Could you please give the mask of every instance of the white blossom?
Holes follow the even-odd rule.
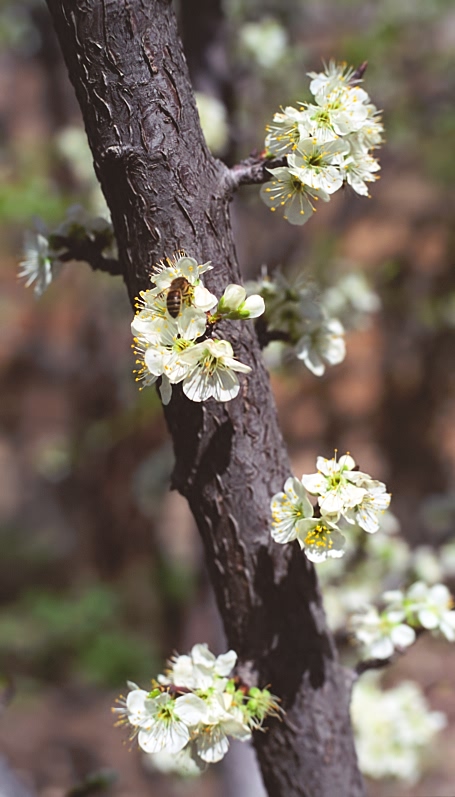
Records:
[[[234,358],[232,346],[228,341],[222,340],[209,339],[198,343],[183,352],[179,358],[179,363],[189,370],[183,381],[182,385],[185,395],[193,401],[200,402],[212,397],[219,401],[229,401],[237,396],[240,388],[236,372],[249,373],[252,369]]]
[[[347,86],[352,78],[355,70],[343,62],[338,65],[332,58],[328,65],[324,65],[324,72],[317,73],[313,72],[307,73],[312,79],[310,83],[310,90],[313,95],[317,95],[323,90],[329,93],[334,89]]]
[[[19,264],[21,269],[18,273],[18,277],[25,280],[25,287],[29,287],[34,284],[34,292],[36,296],[41,296],[51,283],[53,278],[52,262],[48,238],[42,232],[27,232],[25,237],[24,250],[24,258]]]
[[[175,657],[170,661],[166,676],[160,676],[159,681],[164,684],[173,684],[178,687],[207,690],[215,686],[224,688],[228,677],[231,673],[237,661],[237,654],[232,650],[217,657],[209,650],[207,644],[195,644],[189,655],[180,655]]]
[[[351,134],[350,138],[355,142],[357,146],[362,147],[366,150],[374,149],[380,146],[383,140],[382,136],[384,129],[380,114],[375,105],[371,103],[366,103],[367,113],[367,117],[363,125],[355,134]]]
[[[296,536],[300,546],[309,560],[316,563],[324,561],[328,558],[341,558],[344,554],[344,547],[345,539],[334,522],[323,516],[319,518],[306,518],[299,521],[296,526]]]
[[[311,78],[310,89],[314,96],[314,101],[310,103],[300,102],[301,110],[289,106],[275,115],[267,130],[265,143],[267,154],[286,159],[286,165],[270,170],[274,179],[261,188],[260,198],[274,210],[281,206],[284,211],[284,218],[292,224],[303,224],[310,218],[314,209],[314,197],[311,192],[315,190],[322,192],[319,196],[325,201],[347,181],[356,192],[363,195],[368,195],[367,183],[375,180],[379,165],[369,152],[380,146],[383,128],[379,112],[364,89],[359,86],[354,69],[331,61],[321,73],[308,73]]]
[[[300,133],[299,124],[304,120],[304,112],[288,106],[281,112],[275,114],[272,122],[266,127],[267,135],[265,141],[265,146],[269,153],[280,157],[284,155],[292,153],[295,149],[300,139]]]
[[[329,195],[323,190],[313,188],[302,182],[298,175],[297,170],[285,167],[280,167],[268,170],[274,179],[266,183],[261,187],[260,195],[263,201],[274,211],[281,207],[285,219],[294,225],[302,225],[307,222],[315,210],[315,202],[321,199],[325,202],[329,201]]]
[[[229,747],[229,736],[245,741],[251,738],[251,730],[245,723],[241,710],[232,705],[232,696],[226,693],[222,694],[216,693],[210,696],[206,704],[206,713],[203,719],[203,728],[196,738],[196,745],[198,754],[202,760],[208,763],[215,763],[223,758]]]
[[[266,689],[248,686],[238,677],[229,679],[237,660],[237,654],[232,650],[215,657],[205,644],[195,644],[189,655],[175,655],[170,661],[165,674],[158,675],[151,692],[140,689],[135,683],[128,682],[130,690],[128,696],[117,701],[119,705],[112,710],[119,716],[118,725],[128,724],[132,729],[131,739],[137,737],[138,744],[144,752],[154,755],[165,754],[163,760],[151,758],[151,764],[169,770],[178,769],[203,770],[206,763],[213,763],[222,759],[229,748],[229,737],[245,741],[251,738],[252,730],[261,729],[266,716],[277,716],[281,713],[277,698]],[[177,756],[175,767],[166,759],[170,755]]]
[[[351,707],[351,713],[360,768],[364,775],[376,779],[394,778],[411,783],[416,782],[422,774],[422,767],[426,750],[437,734],[446,724],[446,718],[443,713],[430,711],[421,691],[416,683],[406,681],[393,688],[384,691],[377,684],[377,676],[364,676],[354,685]]]
[[[355,461],[348,453],[337,460],[336,456],[330,459],[322,457],[317,457],[317,473],[302,476],[302,482],[307,491],[313,495],[317,495],[322,514],[337,516],[349,508],[354,507],[360,503],[365,494],[365,489],[354,486],[358,476],[370,477],[352,469],[355,467]]]
[[[272,538],[278,543],[286,543],[296,539],[297,535],[296,530],[297,523],[302,519],[312,517],[313,513],[313,508],[307,496],[305,489],[300,481],[293,477],[289,477],[286,481],[284,487],[284,492],[280,492],[274,495],[271,501],[272,521]]]
[[[370,155],[359,150],[355,152],[345,159],[341,167],[344,172],[345,179],[352,188],[359,194],[365,196],[369,195],[367,183],[376,181],[379,177],[375,174],[380,168],[378,161]]]
[[[154,268],[151,277],[151,279],[155,286],[155,291],[159,292],[169,288],[173,280],[179,277],[183,277],[187,279],[190,284],[194,286],[200,283],[200,276],[213,268],[210,262],[199,264],[194,258],[188,257],[185,253],[181,252],[176,254],[173,258],[166,258],[158,263]]]
[[[441,583],[430,586],[419,580],[411,585],[406,592],[396,591],[385,593],[384,600],[391,602],[392,606],[404,611],[409,622],[434,632],[438,631],[450,641],[455,641],[455,613],[453,599],[447,587]]]
[[[203,701],[195,695],[184,695],[175,699],[165,692],[154,695],[143,690],[136,689],[129,693],[126,702],[126,708],[124,712],[127,722],[136,729],[139,746],[146,752],[155,753],[165,750],[170,753],[177,753],[185,747],[190,737],[188,727],[198,722],[205,708]]]
[[[218,303],[216,313],[224,315],[228,318],[235,319],[255,318],[263,314],[265,307],[264,299],[259,294],[252,294],[247,297],[246,289],[242,286],[235,284],[229,284],[226,288]]]
[[[298,175],[302,182],[316,189],[321,189],[328,194],[336,192],[342,185],[344,176],[340,169],[341,156],[349,151],[349,145],[341,139],[322,143],[317,142],[314,138],[307,138],[300,141],[294,154],[288,156],[288,164]]]
[[[348,522],[356,523],[363,529],[369,533],[376,533],[380,527],[380,517],[385,510],[389,507],[391,496],[386,490],[386,485],[379,481],[370,479],[361,479],[356,481],[357,487],[364,490],[364,494],[358,504],[347,509],[344,515]]]
[[[329,142],[357,131],[362,128],[368,115],[368,111],[364,101],[369,99],[367,93],[357,87],[340,87],[330,91],[324,88],[315,96],[316,104],[306,104],[303,117],[299,124],[300,139],[311,137],[321,144]]]
[[[178,252],[172,259],[166,258],[157,265],[151,277],[154,287],[149,290],[141,292],[136,304],[138,311],[131,325],[139,368],[134,371],[136,380],[146,387],[160,379],[159,387],[163,404],[169,403],[172,393],[172,386],[182,382],[182,390],[191,400],[200,402],[212,397],[219,401],[228,401],[238,394],[240,387],[236,372],[250,373],[251,368],[235,359],[231,344],[227,341],[209,337],[216,323],[222,318],[242,320],[259,316],[264,310],[264,299],[258,295],[247,296],[245,288],[235,284],[228,285],[220,301],[203,286],[200,276],[212,267],[210,263],[200,264],[182,252]],[[171,292],[175,293],[170,304]],[[209,313],[216,306],[215,312]]]
[[[350,625],[355,637],[363,646],[364,658],[386,659],[392,656],[396,649],[400,650],[412,645],[416,638],[415,630],[403,622],[405,615],[404,611],[398,609],[385,611],[380,614],[375,606],[367,606],[363,612],[352,615]]]
[[[309,322],[305,331],[296,344],[294,350],[298,359],[302,360],[310,371],[317,376],[323,376],[327,364],[332,365],[338,364],[344,360],[346,352],[346,347],[344,337],[344,329],[340,321],[334,318],[330,319],[325,319]]]
[[[204,333],[206,328],[206,315],[200,311],[188,306],[177,319],[148,316],[147,311],[142,311],[137,314],[131,325],[137,358],[136,363],[141,367],[135,370],[136,381],[141,381],[145,387],[153,384],[160,376],[162,380],[160,391],[163,403],[168,404],[171,397],[171,390],[170,385],[180,382],[189,372],[190,366],[182,360],[182,354],[190,347],[195,346],[194,341]]]

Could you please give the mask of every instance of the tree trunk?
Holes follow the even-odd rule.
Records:
[[[172,485],[188,499],[204,543],[207,561],[229,644],[238,652],[242,668],[261,686],[268,684],[281,699],[286,714],[283,721],[272,720],[266,733],[256,734],[255,744],[269,797],[360,797],[364,792],[356,761],[349,718],[350,677],[339,664],[334,642],[326,626],[313,567],[296,545],[279,546],[270,539],[270,497],[281,488],[290,471],[267,375],[252,323],[230,323],[224,331],[239,358],[253,367],[237,399],[222,405],[211,400],[200,405],[187,400],[178,386],[165,413],[177,455]],[[209,289],[219,294],[228,283],[241,281],[229,220],[229,169],[209,154],[202,135],[171,3],[161,0],[48,0],[69,72],[81,106],[96,170],[112,214],[126,284],[132,301],[140,289],[148,288],[150,268],[158,259],[182,248],[201,263],[211,259],[214,269],[203,277]]]

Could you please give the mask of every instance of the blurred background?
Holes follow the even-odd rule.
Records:
[[[96,182],[78,107],[62,61],[44,0],[0,0],[0,281],[0,790],[8,797],[60,797],[85,794],[260,797],[263,793],[242,748],[196,781],[178,780],[153,770],[113,724],[110,707],[128,679],[146,685],[172,651],[186,652],[195,642],[206,641],[217,653],[226,649],[196,533],[184,500],[168,489],[174,457],[154,388],[139,393],[131,375],[133,364],[129,326],[132,314],[122,281],[70,262],[40,300],[16,278],[24,236],[37,215],[55,227],[75,202],[99,216],[107,213]],[[449,561],[455,520],[455,465],[453,216],[455,165],[453,161],[455,9],[447,0],[223,0],[205,43],[195,34],[204,28],[204,3],[196,19],[189,2],[180,3],[181,24],[207,138],[213,150],[230,163],[263,148],[264,128],[279,107],[309,99],[307,71],[320,71],[322,58],[369,63],[364,84],[374,103],[383,110],[387,141],[379,154],[383,172],[369,200],[341,190],[302,229],[270,215],[254,187],[240,190],[231,210],[244,279],[254,279],[263,264],[294,276],[302,273],[323,291],[352,274],[364,274],[373,300],[355,316],[345,296],[344,312],[351,318],[346,360],[318,379],[300,365],[271,374],[281,421],[296,475],[313,472],[316,456],[349,450],[363,469],[386,482],[393,495],[392,510],[414,562],[414,575],[455,585],[455,557]],[[455,786],[455,651],[446,643],[424,638],[386,674],[386,685],[412,678],[418,682],[431,710],[444,710],[448,721],[415,784],[370,781],[370,795],[385,797],[454,797]]]

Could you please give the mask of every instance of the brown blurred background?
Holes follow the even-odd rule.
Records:
[[[93,272],[84,264],[69,264],[39,302],[16,278],[23,236],[37,214],[53,226],[76,201],[98,214],[103,208],[82,130],[80,114],[59,53],[45,4],[39,0],[0,0],[0,230],[1,246],[0,381],[0,674],[2,681],[0,753],[34,795],[49,797],[88,793],[73,788],[102,769],[109,771],[99,790],[121,796],[261,795],[260,785],[234,781],[238,754],[194,783],[174,782],[145,770],[140,756],[113,727],[109,709],[127,679],[146,684],[174,649],[184,652],[196,641],[206,641],[220,652],[224,644],[206,577],[197,535],[183,499],[168,492],[172,450],[154,388],[138,393],[132,375],[129,323],[132,315],[121,279]],[[225,0],[226,25],[216,47],[227,46],[231,161],[263,146],[264,126],[279,107],[308,97],[306,71],[320,69],[322,58],[335,57],[356,65],[368,59],[365,87],[383,112],[388,139],[380,155],[382,172],[369,200],[341,190],[304,228],[294,228],[269,213],[254,188],[242,190],[233,206],[233,220],[244,277],[253,278],[263,264],[306,275],[324,286],[345,269],[363,269],[383,304],[367,328],[349,333],[347,359],[319,380],[301,367],[272,377],[280,415],[296,474],[314,471],[315,455],[350,450],[363,469],[384,480],[393,493],[393,508],[407,542],[438,547],[453,539],[455,450],[454,358],[455,290],[453,275],[454,88],[455,11],[447,0],[306,2],[299,0]],[[455,764],[449,753],[455,741],[454,654],[446,644],[424,640],[397,665],[394,674],[418,679],[433,707],[446,711],[452,723],[442,736],[435,767],[418,786],[373,785],[370,794],[439,797],[455,796]],[[287,37],[278,57],[249,45],[245,25],[263,20],[271,16]],[[110,773],[116,770],[118,782],[110,786]]]

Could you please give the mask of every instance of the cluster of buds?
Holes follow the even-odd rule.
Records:
[[[352,615],[350,624],[355,638],[363,647],[364,658],[386,659],[391,657],[396,650],[401,651],[411,645],[416,640],[416,630],[429,630],[436,634],[440,634],[450,641],[455,641],[455,610],[453,610],[453,599],[447,587],[442,584],[436,584],[430,587],[420,580],[411,585],[406,591],[394,590],[385,592],[381,598],[385,606],[381,612],[374,605],[365,605],[363,612]]]
[[[315,563],[331,558],[338,558],[344,555],[345,538],[338,527],[343,520],[347,528],[354,523],[368,533],[375,533],[379,528],[379,516],[388,508],[391,496],[387,493],[385,484],[358,470],[354,470],[356,463],[350,455],[346,454],[337,460],[336,455],[330,460],[321,457],[317,458],[317,473],[302,476],[301,480],[294,477],[287,478],[283,491],[274,495],[271,501],[272,521],[271,535],[275,542],[283,544],[296,540],[308,558]],[[310,501],[308,495],[317,496],[317,511]]]
[[[146,386],[153,384],[160,378],[160,393],[164,405],[170,402],[173,384],[182,383],[183,392],[192,401],[201,402],[211,398],[223,402],[237,397],[240,387],[236,372],[249,373],[252,368],[235,359],[231,343],[213,336],[214,325],[222,319],[241,320],[258,317],[264,310],[264,300],[258,295],[246,297],[245,287],[234,284],[228,285],[220,300],[204,286],[200,276],[213,267],[209,262],[201,264],[180,251],[173,259],[167,258],[156,265],[151,277],[154,287],[141,293],[137,301],[137,311],[131,326],[138,367],[135,371],[136,380]]]
[[[276,157],[285,157],[287,165],[269,169],[273,179],[261,187],[261,198],[274,211],[281,207],[286,220],[295,225],[302,225],[312,216],[317,200],[329,201],[331,195],[347,183],[359,194],[368,196],[368,183],[377,179],[376,172],[381,168],[371,152],[381,144],[383,128],[379,113],[366,91],[358,85],[359,79],[356,72],[344,64],[330,62],[323,73],[308,73],[311,78],[310,90],[314,98],[314,103],[299,103],[300,109],[289,106],[275,115],[267,130],[265,145],[268,155]]]
[[[111,256],[115,249],[115,240],[112,224],[107,220],[101,217],[92,217],[80,205],[75,205],[68,208],[64,221],[55,229],[49,231],[41,218],[35,221],[36,230],[27,232],[25,239],[24,252],[24,258],[20,264],[19,278],[25,280],[26,287],[33,285],[35,296],[41,296],[55,278],[64,263],[70,259],[85,260],[82,256],[72,257],[72,252],[83,252],[84,244],[89,243],[91,247],[103,256]]]
[[[245,741],[250,739],[253,731],[261,729],[266,716],[279,716],[280,710],[277,700],[268,690],[241,684],[237,678],[231,676],[237,660],[237,654],[232,650],[216,658],[205,644],[196,644],[188,655],[178,655],[169,661],[167,670],[153,682],[151,691],[142,690],[134,684],[129,684],[130,691],[126,698],[121,697],[113,711],[120,715],[119,724],[126,724],[132,728],[131,738],[137,737],[140,748],[147,753],[156,754],[167,753],[175,755],[183,754],[191,758],[202,770],[206,764],[220,761],[229,749],[229,737]]]

